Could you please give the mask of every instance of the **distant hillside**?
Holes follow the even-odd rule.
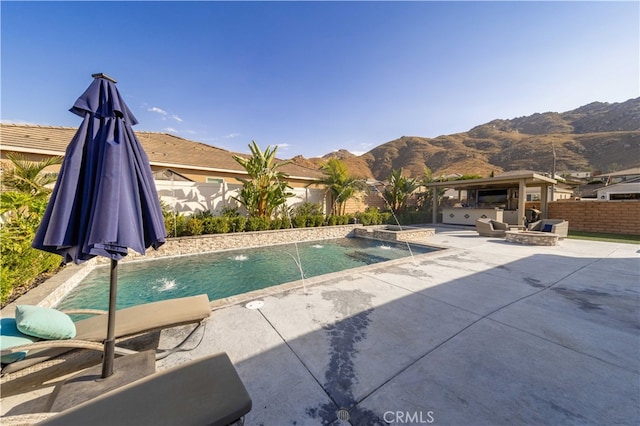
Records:
[[[327,154],[320,158],[315,158],[307,159],[302,156],[297,156],[291,159],[293,162],[300,165],[311,168],[320,169],[325,162],[331,158],[337,158],[341,160],[346,164],[350,174],[353,176],[364,178],[372,178],[374,177],[368,163],[363,156],[357,156],[346,150],[341,150],[343,149]]]
[[[556,171],[576,170],[587,171],[624,169],[640,165],[640,97],[621,103],[609,103],[595,102],[564,113],[546,112],[508,120],[498,119],[475,127],[467,132],[430,138],[407,136],[385,143],[360,156],[356,156],[343,150],[310,160],[299,157],[292,159],[302,165],[318,167],[331,156],[344,160],[353,176],[372,177],[381,180],[387,179],[393,169],[403,168],[407,176],[421,177],[426,164],[434,174],[460,173],[487,176],[505,171],[524,169],[540,171],[551,171],[553,162],[553,147],[556,150]]]
[[[571,111],[563,113],[548,112],[509,120],[494,120],[482,126],[492,126],[499,130],[509,132],[519,132],[532,135],[540,135],[560,133],[575,134],[627,131],[640,131],[640,98],[635,98],[622,103],[610,103],[594,102]]]

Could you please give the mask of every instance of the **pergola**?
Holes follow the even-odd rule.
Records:
[[[425,187],[433,189],[433,207],[432,220],[435,224],[437,220],[438,202],[437,193],[438,189],[475,190],[482,189],[495,189],[512,188],[518,190],[518,205],[517,209],[518,225],[520,227],[524,226],[526,191],[528,187],[540,187],[541,197],[540,203],[541,207],[541,218],[547,218],[548,208],[548,188],[556,184],[557,180],[529,171],[521,171],[517,172],[509,172],[496,177],[464,180],[459,180],[427,183]]]

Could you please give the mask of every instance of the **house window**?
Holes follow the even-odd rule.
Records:
[[[221,184],[225,181],[221,178],[218,178],[206,177],[206,183],[216,183]]]
[[[635,200],[640,199],[640,194],[638,193],[615,193],[609,195],[609,199],[612,200]]]

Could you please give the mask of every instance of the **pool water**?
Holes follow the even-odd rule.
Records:
[[[398,244],[358,238],[342,238],[303,243],[291,244],[220,252],[118,264],[118,274],[117,309],[139,304],[206,293],[211,301],[301,279],[301,272],[297,264],[299,255],[302,270],[306,278],[405,257],[411,256],[406,243]],[[84,308],[107,309],[109,296],[109,267],[96,268],[57,305],[58,309]],[[411,245],[412,254],[420,254],[438,250],[432,247]]]

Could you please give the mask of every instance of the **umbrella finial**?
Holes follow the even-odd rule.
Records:
[[[91,75],[94,78],[102,78],[110,81],[114,83],[117,83],[117,81],[111,77],[110,77],[103,73],[96,73]]]

